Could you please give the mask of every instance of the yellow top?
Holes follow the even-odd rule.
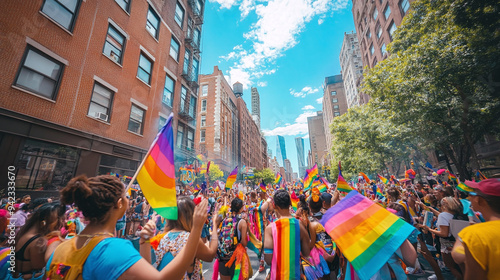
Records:
[[[476,261],[487,273],[488,279],[500,279],[500,267],[497,262],[500,258],[500,220],[496,220],[483,223],[474,224],[465,228],[458,234],[462,242],[465,244]]]

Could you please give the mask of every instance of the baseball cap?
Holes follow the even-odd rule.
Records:
[[[472,188],[477,189],[482,193],[493,196],[500,196],[500,178],[491,178],[493,179],[488,179],[478,182],[469,181],[465,181],[465,185],[466,185]]]
[[[332,197],[332,195],[326,192],[322,193],[321,196],[322,200],[328,203],[331,203]]]

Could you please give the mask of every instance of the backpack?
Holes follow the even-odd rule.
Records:
[[[89,240],[87,244],[79,249],[76,249],[76,237],[70,240],[62,243],[58,246],[53,254],[52,261],[46,274],[47,279],[64,280],[83,280],[83,267],[88,257],[97,244],[108,237],[106,236],[96,236]]]
[[[242,219],[238,216],[233,217],[229,216],[223,220],[221,230],[219,236],[219,240],[218,244],[217,253],[218,259],[226,261],[230,259],[237,245],[240,241],[237,234],[237,229],[239,222]]]
[[[136,207],[135,206],[134,213],[141,214],[142,214],[142,210],[143,202],[139,203]]]

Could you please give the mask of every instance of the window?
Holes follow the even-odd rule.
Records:
[[[44,97],[54,100],[56,99],[58,89],[61,79],[64,65],[58,61],[37,50],[30,46],[28,46],[22,63],[15,82],[15,86],[17,86]]]
[[[187,137],[187,149],[190,150],[194,149],[194,130],[188,128]]]
[[[386,21],[389,17],[391,12],[389,4],[388,3],[384,11],[384,14]]]
[[[370,52],[372,56],[374,53],[374,47],[372,43],[370,46]]]
[[[179,148],[181,148],[183,143],[184,127],[185,126],[180,123],[179,122],[177,129],[177,133],[176,146]]]
[[[143,132],[144,115],[145,111],[137,106],[133,104],[132,103],[128,127],[128,131],[143,135],[142,134]]]
[[[404,15],[405,14],[406,14],[410,6],[409,1],[407,0],[401,0],[400,3],[400,7]]]
[[[206,116],[202,115],[201,118],[201,127],[207,126],[206,125]]]
[[[205,137],[206,131],[204,130],[200,130],[200,142],[205,142]]]
[[[150,5],[149,8],[147,16],[147,21],[146,28],[151,34],[154,38],[158,39],[159,35],[160,19],[158,15],[156,13]]]
[[[172,36],[171,40],[170,51],[170,56],[174,58],[177,62],[179,59],[179,50],[180,46],[177,40]]]
[[[110,24],[109,24],[105,43],[104,48],[102,52],[114,61],[122,65],[122,56],[124,48],[125,42],[125,36],[121,33],[114,27]]]
[[[199,47],[201,37],[200,34],[200,30],[198,28],[194,28],[193,35],[193,41],[195,45],[194,45],[196,48]]]
[[[125,10],[125,11],[130,12],[130,1],[128,0],[115,0],[115,1],[119,6]]]
[[[194,58],[193,61],[192,69],[192,73],[191,73],[193,81],[197,81],[198,79],[198,70],[199,64],[198,60]]]
[[[369,40],[371,37],[371,33],[369,28],[368,27],[367,34],[366,35]]]
[[[333,98],[332,101],[332,103],[337,103],[338,102],[338,98]]]
[[[202,96],[207,96],[208,94],[208,85],[206,84],[202,86]]]
[[[151,84],[151,75],[153,63],[150,59],[141,52],[139,62],[138,71],[137,76],[143,81],[149,85]]]
[[[81,0],[45,0],[41,10],[43,13],[55,21],[67,30],[72,31],[74,27],[74,25],[80,4]]]
[[[379,40],[382,35],[382,29],[380,25],[378,25],[377,28],[377,40],[378,38]]]
[[[181,86],[181,95],[180,108],[180,112],[185,112],[186,99],[187,95],[187,89],[183,86]]]
[[[202,112],[206,112],[207,106],[207,100],[205,99],[203,100],[202,101],[201,110]]]
[[[202,3],[201,1],[203,0],[195,0],[195,10],[194,12],[198,14],[201,14],[202,8]]]
[[[171,107],[172,107],[173,104],[174,92],[175,83],[174,80],[167,75],[166,74],[165,84],[163,94],[162,102],[167,105]]]
[[[340,116],[340,112],[334,112],[334,116]]]
[[[391,23],[388,30],[390,35],[391,41],[392,39],[393,34],[396,29],[396,27],[394,23],[395,22],[391,22]]]
[[[96,118],[104,121],[109,122],[113,98],[113,91],[110,90],[98,83],[94,84],[93,92],[90,103],[88,112],[88,116]]]
[[[373,15],[373,19],[376,20],[378,15],[378,11],[377,8],[375,8],[372,15]]]
[[[180,4],[178,1],[176,5],[175,16],[175,20],[178,25],[182,28],[183,24],[184,14],[185,13],[184,9]]]
[[[194,119],[196,118],[196,108],[197,98],[193,96],[190,97],[189,111],[189,115]]]
[[[183,68],[183,74],[187,74],[189,73],[190,55],[190,51],[187,49],[185,49],[184,63]]]
[[[161,116],[159,118],[158,128],[158,132],[160,131],[162,127],[166,124],[167,119]]]
[[[387,53],[386,48],[385,42],[381,47],[381,54],[384,55]]]
[[[334,105],[333,108],[335,109],[339,109],[339,105]]]
[[[331,95],[334,96],[338,95],[337,94],[337,92],[335,91],[331,91]]]

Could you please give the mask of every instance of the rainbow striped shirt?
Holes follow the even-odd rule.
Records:
[[[283,218],[272,223],[273,247],[273,256],[271,270],[271,280],[282,280],[295,279],[299,280],[301,276],[300,271],[300,253],[301,249],[300,242],[300,230],[299,221],[294,218]]]

